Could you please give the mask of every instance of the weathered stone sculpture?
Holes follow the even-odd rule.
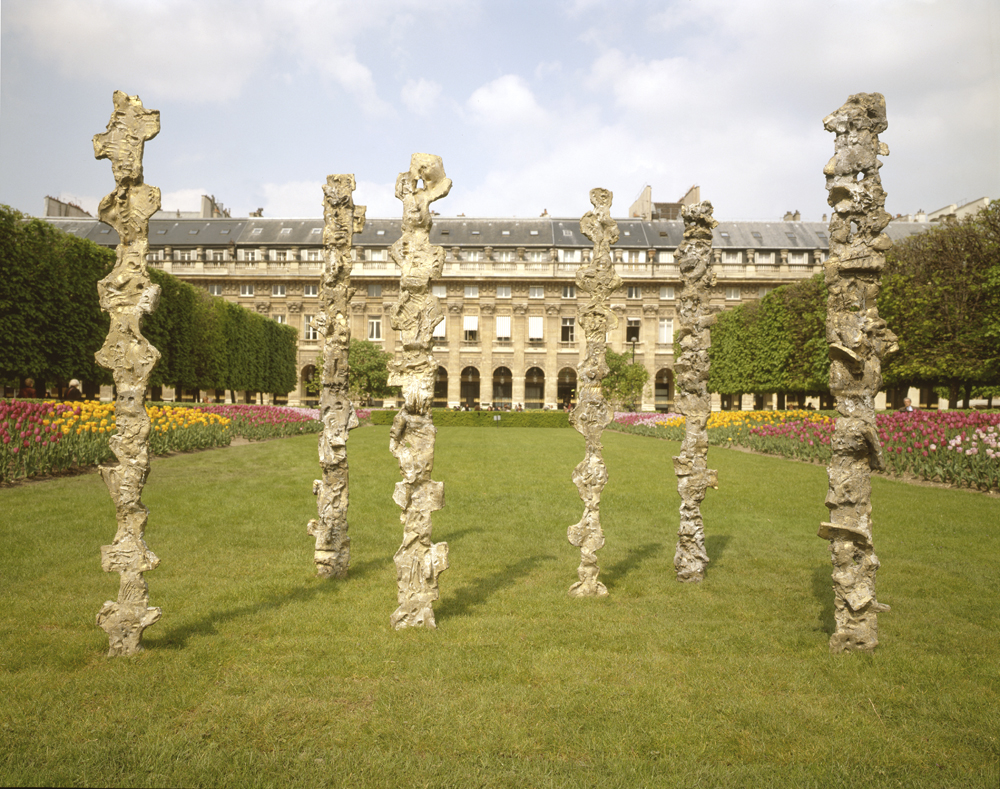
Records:
[[[822,523],[818,536],[831,541],[836,627],[830,641],[831,652],[873,651],[877,644],[877,614],[890,608],[876,600],[875,583],[879,563],[872,542],[870,470],[883,467],[882,452],[875,422],[874,399],[881,386],[881,358],[896,349],[896,338],[877,313],[877,299],[886,252],[892,243],[883,231],[891,217],[884,209],[885,195],[880,180],[878,155],[889,155],[888,147],[877,138],[887,127],[884,97],[877,94],[853,94],[841,108],[824,119],[824,127],[835,134],[835,154],[824,168],[829,205],[834,209],[830,224],[830,256],[824,269],[828,290],[827,339],[830,351],[830,388],[839,414],[831,442],[832,456],[828,470],[829,488],[825,504],[830,510],[830,522]]]
[[[696,583],[704,579],[705,565],[709,562],[704,543],[704,525],[699,507],[708,487],[717,488],[717,472],[707,467],[708,438],[707,422],[711,412],[711,398],[708,390],[710,329],[717,319],[709,304],[710,290],[716,283],[712,264],[712,231],[717,225],[710,201],[683,207],[684,239],[677,252],[677,260],[683,282],[678,305],[679,325],[677,336],[681,352],[674,365],[678,411],[685,416],[685,435],[680,452],[673,460],[681,500],[678,539],[674,561],[678,581]]]
[[[112,545],[102,547],[102,568],[107,572],[120,572],[120,588],[117,602],[106,601],[97,616],[97,624],[109,634],[109,656],[132,655],[142,650],[141,641],[143,630],[160,619],[161,609],[148,607],[148,585],[142,573],[156,568],[160,561],[146,545],[143,536],[149,512],[140,499],[149,471],[149,447],[150,421],[145,408],[145,394],[151,373],[161,355],[143,336],[140,329],[145,315],[156,310],[160,295],[160,286],[151,284],[146,267],[149,217],[160,207],[160,190],[144,184],[142,164],[144,142],[156,136],[160,129],[159,112],[143,108],[140,98],[116,90],[113,96],[114,108],[106,132],[93,137],[96,159],[110,159],[117,187],[99,204],[99,218],[113,227],[119,235],[116,264],[110,274],[98,283],[100,307],[111,315],[110,331],[102,348],[94,356],[100,365],[111,370],[117,393],[115,413],[118,432],[108,440],[118,464],[100,466],[100,471],[115,504],[118,528]]]
[[[431,513],[443,507],[443,483],[431,480],[436,432],[431,412],[437,364],[432,353],[432,330],[445,317],[430,282],[443,274],[445,249],[430,244],[429,237],[432,222],[429,204],[448,195],[452,182],[446,177],[440,156],[413,154],[409,170],[398,175],[395,195],[403,204],[402,235],[389,249],[390,258],[401,268],[400,294],[391,311],[391,326],[401,333],[402,357],[390,364],[389,384],[402,386],[403,406],[393,422],[390,433],[390,450],[398,460],[403,481],[396,483],[393,499],[402,509],[403,541],[394,557],[398,583],[398,607],[391,617],[393,628],[418,627],[436,628],[432,604],[438,597],[438,575],[448,567],[447,543],[431,543]]]
[[[315,538],[314,560],[319,578],[343,578],[347,576],[350,554],[347,515],[349,500],[349,480],[346,446],[349,431],[359,424],[348,394],[349,376],[348,355],[351,336],[349,306],[355,290],[351,286],[353,234],[364,230],[365,206],[354,206],[352,195],[356,185],[353,174],[329,175],[324,188],[324,265],[320,288],[320,312],[313,322],[323,340],[322,389],[320,400],[320,411],[323,429],[319,439],[319,456],[324,478],[313,482],[313,493],[318,496],[318,519],[309,520],[307,533]]]
[[[595,210],[587,212],[581,219],[581,230],[594,244],[592,260],[578,269],[576,276],[577,286],[590,297],[579,313],[579,322],[586,338],[586,355],[578,367],[578,403],[569,416],[570,424],[586,439],[585,459],[574,469],[572,478],[584,503],[583,518],[568,528],[568,541],[582,552],[577,581],[570,587],[569,594],[575,597],[607,596],[607,589],[597,578],[599,571],[596,553],[605,543],[599,515],[600,498],[608,477],[602,454],[601,432],[613,419],[613,412],[602,393],[601,382],[609,372],[605,357],[607,332],[618,326],[618,318],[610,308],[609,296],[623,284],[615,271],[610,247],[620,238],[617,223],[609,216],[613,195],[607,189],[595,188],[590,191],[590,200]]]

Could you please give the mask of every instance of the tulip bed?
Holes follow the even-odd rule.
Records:
[[[897,412],[876,414],[876,421],[885,461],[885,472],[893,476],[912,477],[989,491],[1000,490],[1000,411],[947,411],[943,412]],[[712,413],[708,423],[710,444],[718,446],[738,446],[764,453],[826,464],[831,458],[830,442],[835,426],[834,415],[812,411],[793,410],[789,411],[730,411]],[[679,441],[684,437],[684,417],[676,414],[617,414],[611,429]]]
[[[73,403],[14,401],[0,401],[0,483],[76,468],[91,466],[113,459],[108,440],[116,431],[114,404],[89,401]],[[151,421],[150,450],[156,456],[172,452],[228,446],[234,437],[260,440],[320,431],[321,425],[313,415],[295,409],[252,405],[220,406],[179,406],[149,404],[146,409]]]
[[[195,410],[202,411],[228,419],[232,425],[234,437],[238,436],[254,441],[318,432],[322,430],[322,424],[318,420],[318,414],[309,409],[303,409],[258,405],[210,405],[198,406]]]

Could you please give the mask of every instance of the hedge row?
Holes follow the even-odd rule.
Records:
[[[758,302],[750,302],[721,313],[711,333],[709,390],[724,394],[805,392],[817,395],[828,391],[829,361],[825,330],[827,290],[821,274],[812,278],[777,288]]]
[[[0,206],[0,365],[0,378],[34,377],[38,391],[48,383],[64,384],[70,378],[81,378],[93,393],[98,385],[111,383],[111,373],[97,365],[93,357],[108,335],[109,317],[100,309],[96,284],[115,266],[115,252],[63,232],[42,220],[30,219],[6,206]],[[190,389],[224,389],[284,394],[296,388],[297,330],[210,295],[164,272],[151,269],[150,278],[162,291],[159,307],[143,321],[143,333],[162,355],[151,376],[151,386],[165,385]]]
[[[524,427],[565,428],[569,427],[568,412],[556,411],[533,410],[517,412],[457,411],[449,409],[432,409],[433,424],[438,427],[450,426],[473,427]],[[371,412],[371,424],[376,425],[391,425],[398,412],[393,410],[377,410]]]

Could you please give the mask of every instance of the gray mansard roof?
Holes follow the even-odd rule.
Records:
[[[204,219],[171,218],[151,220],[149,224],[150,247],[222,247],[234,243],[239,247],[317,247],[322,245],[323,219],[242,218]],[[495,218],[435,217],[431,234],[432,243],[447,247],[589,248],[592,244],[581,232],[579,218]],[[722,249],[829,249],[828,228],[825,222],[753,221],[721,221],[713,234],[713,246]],[[683,239],[683,222],[678,220],[660,220],[618,219],[619,237],[616,247],[626,249],[675,249]],[[46,218],[54,227],[105,246],[115,247],[118,243],[117,232],[95,218]],[[390,245],[400,237],[400,219],[368,219],[363,231],[354,237],[354,246],[377,248]],[[886,232],[895,242],[934,226],[923,223],[890,223]]]

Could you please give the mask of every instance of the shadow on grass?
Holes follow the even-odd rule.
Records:
[[[258,601],[226,611],[211,612],[197,620],[157,636],[144,637],[143,642],[149,649],[180,649],[185,647],[191,636],[209,636],[217,634],[217,626],[230,621],[278,609],[290,605],[307,601],[321,595],[338,593],[342,584],[350,582],[352,578],[363,578],[375,569],[392,562],[388,559],[373,559],[349,567],[348,579],[330,579],[318,582],[311,587],[299,586],[290,589],[277,591]]]
[[[464,615],[472,609],[485,603],[491,596],[504,589],[514,585],[519,579],[525,576],[537,565],[544,561],[555,561],[555,556],[534,556],[525,558],[515,564],[510,565],[456,591],[453,596],[445,600],[435,612],[436,618]]]
[[[643,561],[662,551],[663,543],[649,543],[645,545],[630,548],[625,558],[615,564],[605,568],[601,575],[601,580],[609,590],[615,588],[620,581]]]
[[[705,548],[710,560],[705,569],[705,576],[707,579],[725,552],[726,547],[731,539],[731,535],[709,535],[705,537]]]
[[[831,576],[832,572],[832,565],[828,562],[817,567],[813,574],[813,595],[821,605],[817,618],[820,626],[828,635],[832,635],[835,629],[834,606],[834,594]]]
[[[458,541],[468,535],[482,532],[483,529],[469,527],[445,534],[437,535],[436,533],[434,536],[445,541],[450,545],[453,543]]]

